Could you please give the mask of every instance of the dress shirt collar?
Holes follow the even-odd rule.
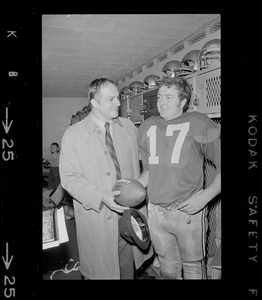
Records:
[[[105,122],[101,120],[94,116],[94,115],[91,111],[90,114],[85,118],[85,122],[86,121],[89,133],[93,132],[97,127],[104,129]],[[119,118],[114,118],[114,119],[107,121],[111,124],[109,125],[114,125],[116,122],[119,126],[123,127],[123,126]]]

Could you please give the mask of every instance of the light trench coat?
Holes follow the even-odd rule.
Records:
[[[94,121],[91,112],[85,119],[69,127],[65,132],[62,139],[60,157],[60,174],[62,187],[70,193],[78,202],[74,200],[74,204],[77,238],[81,273],[86,277],[90,279],[120,279],[118,248],[118,219],[119,215],[104,205],[100,212],[99,206],[105,191],[111,191],[116,181],[116,174],[114,165],[106,146],[105,141],[105,129],[101,129]],[[137,140],[137,135],[138,131],[134,124],[128,119],[120,117],[114,121],[112,127],[112,135],[116,152],[121,169],[122,178],[132,178],[137,179],[140,173]],[[154,253],[151,245],[147,252],[142,252],[138,247],[133,246],[135,265],[137,269]],[[146,204],[140,210],[147,218],[147,213]]]

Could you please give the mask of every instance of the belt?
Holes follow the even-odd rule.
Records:
[[[179,201],[179,200],[175,202],[168,206],[169,207],[164,208],[158,205],[153,204],[157,207],[157,209],[160,211],[167,211],[165,210],[171,211],[176,209],[179,205],[185,201],[186,200]],[[188,218],[186,223],[189,224],[191,223],[191,215],[188,215]],[[194,194],[197,194],[201,192],[202,191],[204,190],[202,189],[200,190],[196,193]]]
[[[180,202],[176,202],[165,208],[162,207],[158,205],[155,205],[158,211],[170,211],[170,212],[174,210],[176,210],[177,207],[183,202],[184,202],[183,200],[182,202],[178,203]],[[186,223],[189,224],[191,223],[191,215],[188,214],[188,217]]]
[[[166,207],[165,208],[155,204],[152,205],[154,205],[162,211],[167,210],[171,211],[172,210],[176,209],[179,205],[185,201],[187,200],[179,200]],[[203,191],[203,189],[200,190],[193,195],[195,195]]]
[[[153,204],[157,207],[158,210],[163,211],[168,210],[170,211],[175,209],[183,202],[185,201],[183,200],[184,201],[176,202],[173,203],[167,207],[162,207],[158,205]]]

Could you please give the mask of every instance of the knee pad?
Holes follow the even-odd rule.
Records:
[[[197,261],[191,262],[183,261],[183,275],[184,279],[205,279],[205,270],[203,260],[199,261]]]

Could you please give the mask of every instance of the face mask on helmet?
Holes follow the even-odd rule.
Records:
[[[147,75],[149,76],[145,77],[144,81],[144,85],[145,89],[150,89],[156,87],[157,87],[158,83],[159,81],[160,83],[160,77],[156,75]]]
[[[199,64],[198,59],[200,50],[192,50],[185,55],[182,60],[182,64],[183,68],[187,74],[190,73],[197,71],[199,68]]]
[[[162,71],[165,75],[166,77],[170,77],[172,78],[179,75],[181,72],[182,67],[182,63],[181,62],[176,60],[173,60],[168,62],[163,66]]]
[[[200,50],[199,57],[200,70],[208,67],[216,63],[220,62],[220,39],[213,39],[215,40],[211,40],[203,45],[202,49]]]
[[[144,84],[142,82],[138,81],[136,81],[132,82],[129,86],[129,89],[131,93],[132,94],[136,94],[142,92],[144,89]]]
[[[126,86],[124,87],[120,90],[119,95],[120,100],[121,100],[128,96],[129,94],[129,88],[130,87]]]

